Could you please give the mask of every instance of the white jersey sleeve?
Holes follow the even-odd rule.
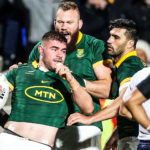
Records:
[[[147,77],[150,75],[150,67],[147,67],[143,69],[134,74],[134,75],[131,80],[129,85],[123,97],[123,101],[126,102],[130,96],[133,90],[135,90],[136,86]]]
[[[130,96],[132,92],[140,82],[147,78],[150,74],[150,67],[146,67],[148,68],[145,68],[139,71],[133,76],[127,89],[123,97],[123,101],[126,102]],[[139,125],[139,132],[138,139],[141,140],[149,140],[150,138],[150,132],[147,131],[143,126]],[[143,103],[142,104],[143,107],[146,113],[150,120],[150,99],[149,99]]]
[[[8,98],[9,94],[9,84],[6,77],[4,76],[6,75],[0,74],[0,85],[2,89],[1,88],[0,95],[0,109],[3,108]]]

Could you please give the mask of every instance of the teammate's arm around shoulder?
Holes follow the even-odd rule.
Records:
[[[101,98],[108,98],[110,91],[112,80],[111,76],[112,70],[108,67],[102,64],[100,65],[99,65],[94,68],[94,72],[97,78],[97,80],[95,81],[87,81],[86,79],[86,88],[88,92],[94,96]]]
[[[97,79],[94,81],[87,81],[86,84],[86,88],[87,90],[90,94],[99,98],[108,98],[109,96],[112,81],[111,76],[112,70],[110,68],[112,65],[112,61],[110,56],[108,55],[107,50],[106,44],[105,42],[101,40],[96,39],[91,43],[92,49],[92,57],[93,55],[92,64],[93,70],[95,75]]]

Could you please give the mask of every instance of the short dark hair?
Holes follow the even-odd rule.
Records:
[[[126,29],[126,33],[125,34],[128,39],[130,39],[134,40],[134,47],[136,47],[136,44],[139,37],[138,36],[138,29],[136,24],[133,20],[125,19],[124,19],[120,18],[122,19],[118,19],[112,20],[110,22],[109,29],[112,30],[114,28],[121,28]]]
[[[58,31],[53,30],[51,31],[50,31],[44,34],[42,38],[42,41],[53,40],[59,41],[67,44],[67,40],[64,35],[58,32]]]
[[[58,7],[58,9],[61,9],[65,11],[69,10],[73,9],[71,10],[76,10],[78,12],[79,16],[80,19],[80,12],[78,6],[75,2],[69,1],[63,1],[65,2],[61,2]]]

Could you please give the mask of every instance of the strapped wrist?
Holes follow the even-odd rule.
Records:
[[[78,83],[74,77],[73,78],[69,83],[71,87],[72,90],[77,90],[75,89],[79,88],[80,84]]]

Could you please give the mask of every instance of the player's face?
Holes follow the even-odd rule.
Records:
[[[108,52],[110,55],[116,57],[122,55],[123,53],[126,49],[128,41],[125,34],[126,30],[127,29],[117,28],[113,28],[110,32],[110,36],[108,40],[107,39]]]
[[[71,43],[71,39],[72,40],[74,35],[78,34],[78,33],[82,26],[82,22],[79,17],[79,15],[77,11],[78,10],[72,10],[72,9],[65,11],[61,9],[58,9],[55,21],[54,20],[55,29],[60,32],[64,34],[67,40],[67,44]]]
[[[48,70],[54,70],[56,69],[56,65],[57,63],[61,63],[63,64],[65,60],[66,52],[66,43],[57,41],[55,40],[49,40],[51,41],[43,42],[42,45],[43,52],[42,55],[42,59],[45,66]]]

